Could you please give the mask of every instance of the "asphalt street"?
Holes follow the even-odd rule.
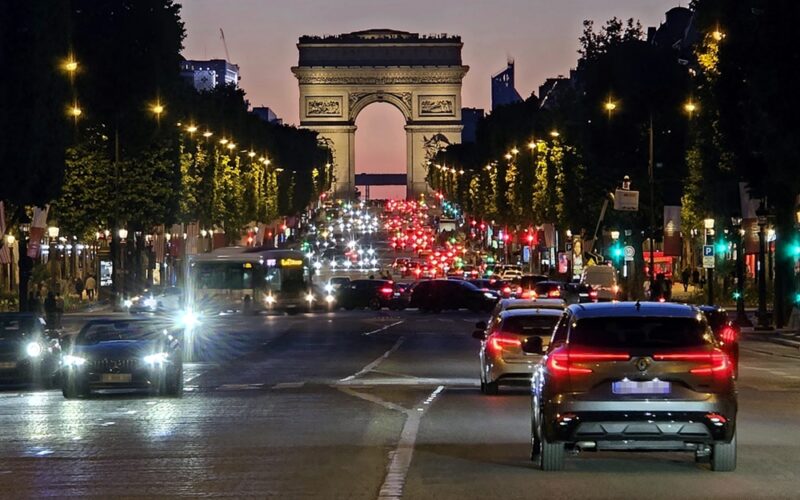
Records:
[[[87,400],[63,400],[60,391],[3,390],[0,394],[0,497],[112,497],[224,496],[231,497],[349,499],[626,498],[797,498],[800,482],[800,355],[796,349],[754,340],[743,341],[739,386],[739,468],[733,473],[713,473],[689,454],[641,453],[585,453],[568,457],[564,472],[546,473],[536,470],[529,460],[530,402],[525,389],[505,389],[497,396],[483,396],[478,389],[477,341],[470,337],[474,322],[483,317],[468,313],[422,314],[415,311],[390,312],[357,311],[290,316],[226,317],[206,321],[194,339],[196,360],[185,366],[186,393],[182,399],[162,399],[139,395],[99,395]],[[85,317],[65,317],[66,327],[77,328]]]

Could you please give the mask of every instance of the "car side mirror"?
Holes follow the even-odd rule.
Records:
[[[542,337],[537,336],[533,336],[527,338],[522,344],[522,348],[523,352],[530,354],[543,354],[544,349]]]
[[[477,329],[484,330],[487,328],[487,322],[485,321],[479,321],[475,323],[475,326]]]
[[[485,340],[486,336],[484,330],[476,330],[472,332],[472,337],[479,340]]]

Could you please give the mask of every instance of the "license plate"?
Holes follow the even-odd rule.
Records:
[[[669,394],[671,390],[671,384],[668,382],[658,380],[642,381],[638,381],[622,380],[624,381],[612,382],[612,392],[615,394],[620,394],[624,395],[629,394],[635,395],[648,394]]]
[[[0,362],[0,369],[15,369],[18,363],[14,362]]]
[[[101,382],[108,383],[129,383],[132,379],[132,374],[121,373],[119,374],[101,374]]]

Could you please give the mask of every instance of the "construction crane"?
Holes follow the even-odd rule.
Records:
[[[223,29],[221,27],[219,30],[224,49],[225,51],[226,61],[231,62],[231,60],[228,49]]]

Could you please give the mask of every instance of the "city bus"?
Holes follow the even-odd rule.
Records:
[[[279,310],[291,313],[311,308],[320,298],[312,286],[312,274],[303,253],[291,250],[238,247],[225,247],[209,253],[190,256],[187,286],[187,298],[196,310],[223,312],[256,312],[268,310]]]

